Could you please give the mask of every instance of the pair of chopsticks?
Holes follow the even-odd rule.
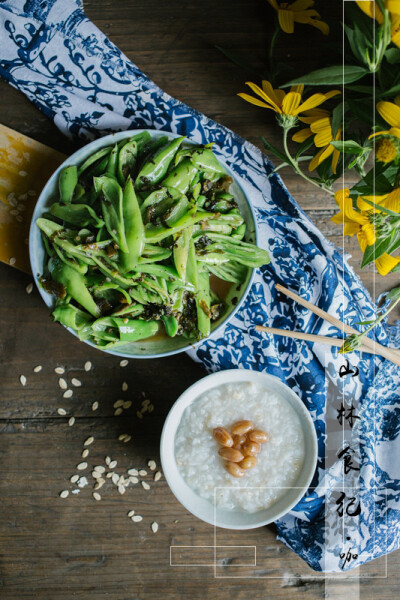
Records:
[[[361,333],[352,327],[345,324],[338,319],[330,315],[323,310],[297,295],[297,294],[276,283],[276,289],[300,304],[336,327],[344,334],[357,334]],[[272,334],[318,343],[322,343],[340,347],[346,339],[344,337],[338,338],[311,334],[261,326],[257,325],[254,329]],[[389,360],[400,367],[400,351],[386,347],[371,339],[366,336],[362,337],[362,346],[356,351],[379,355]]]

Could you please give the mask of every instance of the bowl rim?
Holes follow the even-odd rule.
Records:
[[[172,406],[164,422],[160,442],[160,457],[163,473],[172,493],[181,504],[193,515],[203,521],[216,527],[235,530],[249,530],[264,526],[276,521],[289,512],[303,498],[311,483],[317,466],[318,452],[318,441],[315,426],[311,415],[299,396],[285,383],[277,377],[266,372],[249,369],[238,368],[224,370],[209,374],[192,384],[180,395]],[[307,462],[305,481],[302,486],[291,486],[287,489],[299,489],[292,500],[270,518],[266,519],[256,519],[250,524],[222,524],[217,522],[216,504],[212,505],[214,519],[205,518],[201,511],[195,506],[190,505],[183,496],[172,474],[171,464],[167,456],[171,456],[171,443],[175,470],[175,436],[185,409],[189,406],[201,395],[219,385],[241,381],[258,381],[265,384],[272,381],[280,388],[281,395],[286,401],[289,396],[296,405],[303,432],[312,435],[308,440],[311,451],[304,456],[303,467],[298,476],[300,476]],[[182,411],[181,406],[192,393],[192,398]],[[287,494],[283,494],[275,503],[279,505]],[[253,513],[245,513],[251,515],[257,515],[260,510]],[[196,497],[201,498],[195,491],[191,488]],[[172,423],[178,414],[179,420]],[[265,510],[270,510],[275,505],[273,504]],[[182,478],[186,486],[190,487],[185,481],[183,477]],[[171,440],[171,430],[173,435]]]
[[[112,133],[95,139],[81,147],[63,161],[47,180],[37,200],[33,211],[29,229],[29,255],[31,270],[35,284],[45,304],[49,308],[46,299],[47,295],[39,284],[34,262],[34,235],[36,226],[36,220],[40,215],[36,214],[40,205],[45,203],[49,195],[49,189],[53,186],[54,180],[58,178],[60,171],[67,166],[84,161],[90,153],[92,147],[96,146],[98,150],[114,141],[118,141],[148,130],[151,135],[158,134],[167,135],[171,140],[183,136],[163,129],[145,128],[139,129],[131,129]],[[130,354],[111,349],[104,349],[100,348],[88,340],[80,340],[99,351],[122,358],[135,359],[155,359],[170,356],[195,349],[202,344],[210,340],[220,332],[236,314],[241,307],[249,292],[254,281],[256,268],[249,268],[249,279],[237,304],[223,321],[212,331],[208,337],[194,342],[190,342],[183,347],[153,354]],[[240,177],[236,175],[226,163],[224,158],[218,154],[218,159],[239,188],[246,202],[254,223],[254,243],[258,246],[258,225],[255,212],[249,197],[245,192]],[[192,144],[198,143],[188,135],[185,135],[185,140]],[[79,340],[77,333],[72,328],[63,326]],[[82,154],[77,161],[75,156]]]

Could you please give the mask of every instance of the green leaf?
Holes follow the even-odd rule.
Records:
[[[291,161],[289,157],[287,157],[285,153],[278,149],[269,142],[262,136],[261,135],[261,139],[266,149],[277,157],[282,161],[287,163],[291,165]]]
[[[361,145],[356,142],[352,140],[348,140],[346,141],[335,141],[329,142],[333,147],[341,152],[351,154],[355,154],[359,155],[363,153],[364,149]]]
[[[385,97],[392,96],[394,96],[400,93],[400,84],[398,84],[385,91],[383,91],[381,95]]]
[[[367,320],[365,321],[357,322],[354,324],[361,325],[369,325],[375,322],[375,320]]]
[[[337,134],[339,127],[343,125],[343,116],[346,111],[348,106],[346,102],[341,102],[333,109],[332,113],[331,124],[333,138],[335,138]]]
[[[328,85],[326,86],[348,84],[357,81],[369,72],[363,67],[352,65],[337,65],[319,69],[301,77],[295,79],[285,84],[281,87],[285,88],[294,85],[302,84],[309,85]]]
[[[398,48],[390,48],[386,50],[385,55],[386,60],[391,64],[391,65],[400,63],[400,49]]]
[[[361,268],[365,267],[367,265],[380,257],[386,252],[390,254],[396,250],[400,245],[400,232],[397,230],[393,230],[388,238],[378,238],[374,244],[366,248],[363,258]]]
[[[397,288],[394,288],[387,293],[386,298],[388,300],[394,300],[400,297],[400,287],[395,287]]]
[[[296,153],[296,160],[299,159],[302,154],[312,146],[314,142],[313,140],[313,136],[310,136],[310,137],[303,141],[299,146]],[[311,156],[310,159],[312,158]]]

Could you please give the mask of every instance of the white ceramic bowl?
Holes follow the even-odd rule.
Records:
[[[208,523],[222,528],[233,529],[251,529],[263,526],[275,521],[291,510],[303,497],[309,486],[315,471],[317,459],[317,437],[313,422],[309,413],[300,399],[291,389],[277,378],[265,373],[242,369],[232,369],[218,372],[205,377],[188,388],[175,402],[168,415],[163,428],[160,447],[160,454],[163,471],[171,490],[180,503],[195,516]],[[213,503],[199,496],[185,481],[179,471],[175,457],[175,436],[185,409],[202,394],[220,385],[227,383],[233,384],[237,382],[252,382],[257,383],[278,394],[291,405],[298,415],[303,430],[305,446],[304,460],[302,468],[294,485],[275,503],[267,509],[252,513],[248,513],[238,510],[228,510],[215,507]]]
[[[120,132],[108,135],[93,141],[77,151],[64,161],[48,180],[39,197],[31,221],[29,240],[29,247],[31,266],[34,279],[40,293],[46,305],[51,309],[54,303],[53,297],[49,294],[38,284],[38,280],[43,271],[45,252],[40,231],[36,224],[37,220],[53,202],[58,192],[58,180],[60,171],[68,165],[79,165],[88,157],[102,147],[111,145],[146,130],[141,129]],[[180,335],[174,338],[161,338],[156,335],[156,339],[142,340],[112,349],[101,350],[113,355],[129,358],[157,358],[174,354],[193,348],[204,341],[192,343]],[[219,161],[233,180],[230,190],[236,199],[247,226],[245,239],[253,241],[257,244],[256,220],[250,201],[245,194],[236,175],[230,169],[218,154],[218,149],[216,146],[215,151]],[[224,326],[240,308],[251,286],[255,273],[255,269],[249,269],[248,276],[239,289],[232,285],[232,296],[237,296],[237,303],[230,305],[227,311],[220,319],[213,323],[211,335]],[[157,138],[165,135],[170,139],[180,137],[176,134],[160,130],[145,129],[151,134],[152,138]],[[196,144],[188,138],[184,143]],[[86,341],[84,342],[98,349],[94,344]],[[70,332],[76,335],[72,329],[68,328]]]

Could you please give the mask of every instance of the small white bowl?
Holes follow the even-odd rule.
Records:
[[[164,424],[161,438],[160,451],[161,461],[164,474],[171,490],[180,503],[195,516],[208,523],[222,528],[242,530],[260,527],[275,521],[291,510],[303,497],[309,486],[315,471],[317,459],[317,437],[313,422],[309,413],[300,399],[291,389],[277,378],[266,373],[242,369],[233,369],[214,373],[203,378],[188,388],[176,401],[170,411]],[[253,513],[248,513],[238,510],[228,510],[215,507],[213,503],[199,496],[184,480],[178,468],[175,457],[175,436],[185,409],[201,395],[215,387],[228,383],[232,384],[237,382],[252,382],[260,384],[267,389],[278,394],[291,405],[298,415],[303,430],[305,449],[303,466],[294,485],[288,489],[286,493],[269,508]]]

